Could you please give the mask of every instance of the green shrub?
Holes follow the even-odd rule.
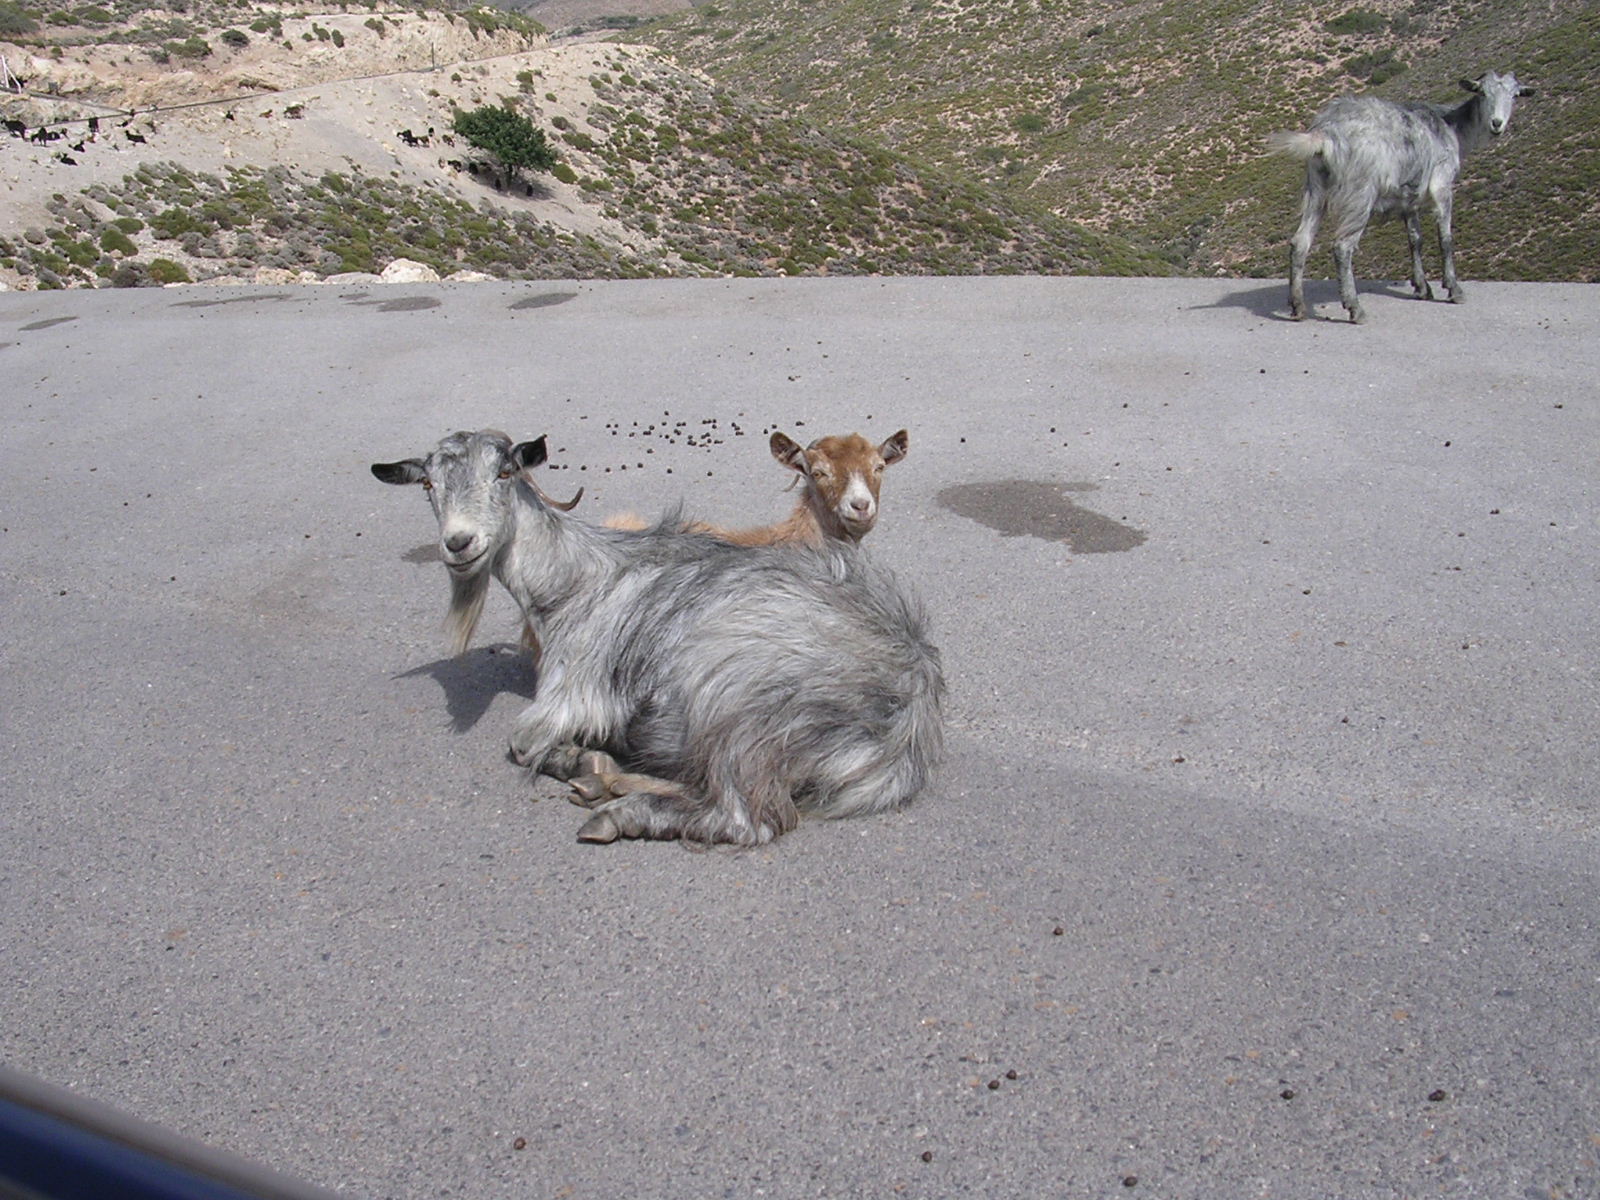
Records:
[[[199,36],[192,36],[181,41],[171,41],[164,43],[162,49],[171,56],[175,58],[197,60],[210,56],[213,52],[209,43]]]
[[[558,181],[570,185],[576,183],[578,178],[577,173],[566,163],[557,162],[551,169],[551,173]]]
[[[21,36],[37,32],[39,23],[9,0],[0,0],[0,37],[12,37]]]
[[[100,247],[104,250],[130,256],[137,252],[137,247],[121,229],[111,226],[102,233],[99,242]]]
[[[184,283],[193,282],[185,267],[175,261],[165,258],[154,258],[149,265],[149,277],[157,284]]]
[[[239,29],[229,28],[218,35],[221,41],[232,48],[237,49],[245,47],[249,42],[248,35]]]
[[[1324,28],[1327,32],[1341,36],[1357,36],[1381,33],[1388,27],[1389,21],[1384,15],[1371,9],[1357,8],[1349,10],[1324,24]]]
[[[189,209],[173,207],[156,214],[150,221],[150,229],[158,238],[177,238],[188,232],[211,232],[212,227],[201,223]]]
[[[1381,51],[1364,53],[1348,59],[1341,65],[1346,73],[1375,87],[1409,70],[1408,64],[1395,58],[1393,50],[1386,49]]]
[[[125,261],[117,266],[110,276],[110,281],[113,287],[122,288],[131,288],[145,286],[150,280],[148,268],[143,264],[131,261]]]

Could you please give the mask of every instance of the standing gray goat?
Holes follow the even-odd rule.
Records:
[[[1473,95],[1455,106],[1393,102],[1368,96],[1339,97],[1320,110],[1308,132],[1277,132],[1268,137],[1268,149],[1304,160],[1307,166],[1299,227],[1291,240],[1290,310],[1297,321],[1308,315],[1303,294],[1304,264],[1323,218],[1331,218],[1341,300],[1355,324],[1366,320],[1355,287],[1352,258],[1369,219],[1400,215],[1405,222],[1410,250],[1414,293],[1419,298],[1434,298],[1423,267],[1420,207],[1426,199],[1434,209],[1443,261],[1443,283],[1452,302],[1461,303],[1465,296],[1456,273],[1451,225],[1454,187],[1464,155],[1506,130],[1517,97],[1533,94],[1511,75],[1492,72],[1460,84]]]
[[[924,786],[941,751],[943,679],[938,652],[926,639],[922,614],[890,577],[849,546],[745,548],[691,531],[675,513],[645,531],[589,526],[554,506],[522,473],[546,460],[545,438],[514,445],[504,434],[489,431],[451,434],[424,458],[372,465],[374,476],[387,483],[424,485],[440,525],[440,550],[451,579],[450,626],[456,653],[469,644],[492,577],[500,579],[534,627],[543,649],[536,696],[515,723],[510,745],[517,761],[574,781],[576,798],[596,809],[578,833],[581,840],[607,843],[620,836],[758,844],[794,827],[803,811],[829,817],[877,812],[904,804]],[[615,760],[646,774],[623,774]]]

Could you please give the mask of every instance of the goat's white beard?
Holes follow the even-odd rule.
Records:
[[[452,655],[460,655],[468,648],[481,616],[491,580],[491,571],[481,570],[465,578],[451,573],[451,598],[445,621],[445,627]]]

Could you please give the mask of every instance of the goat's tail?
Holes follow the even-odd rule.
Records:
[[[827,818],[859,816],[901,807],[923,789],[943,754],[943,675],[937,651],[927,645],[905,674],[898,708],[885,729],[879,730],[869,742],[837,748],[822,765],[819,791],[802,807],[815,815]]]
[[[1278,154],[1302,160],[1308,160],[1322,153],[1325,148],[1325,138],[1318,132],[1277,131],[1268,135],[1266,139],[1266,148],[1269,153]]]

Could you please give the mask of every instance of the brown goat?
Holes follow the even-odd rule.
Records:
[[[780,431],[772,433],[769,444],[773,458],[796,474],[804,489],[792,513],[783,521],[761,527],[731,529],[696,521],[690,528],[738,545],[804,544],[819,548],[829,540],[857,543],[871,530],[877,519],[882,470],[906,456],[910,435],[902,429],[877,446],[858,433],[819,438],[805,448]],[[647,523],[632,513],[610,517],[603,523],[612,528],[643,529]]]
[[[820,438],[804,448],[780,431],[770,437],[770,451],[777,461],[797,473],[804,490],[789,518],[776,524],[752,529],[728,531],[708,527],[708,531],[739,545],[798,543],[820,546],[829,540],[858,542],[872,529],[877,517],[883,469],[906,456],[910,435],[902,429],[876,447],[858,433]]]

